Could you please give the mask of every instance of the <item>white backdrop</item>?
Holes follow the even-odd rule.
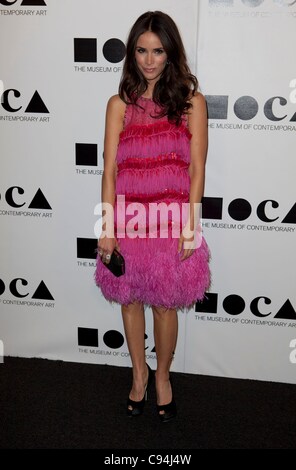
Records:
[[[180,28],[192,70],[199,77],[201,91],[207,96],[209,112],[209,148],[203,218],[204,233],[211,250],[212,285],[205,302],[187,314],[179,313],[180,332],[173,370],[190,373],[295,383],[296,300],[295,295],[295,235],[296,211],[293,178],[295,173],[296,87],[294,61],[291,54],[296,37],[296,0],[183,0],[136,0],[99,2],[95,0],[0,1],[0,48],[2,92],[0,114],[1,152],[0,199],[1,240],[0,253],[0,341],[6,355],[124,366],[130,365],[119,306],[106,302],[93,282],[96,243],[94,228],[96,222],[95,207],[100,200],[105,106],[109,96],[117,92],[124,55],[124,43],[132,23],[143,11],[159,9],[171,15]],[[151,366],[155,366],[151,311],[147,308],[147,359]]]

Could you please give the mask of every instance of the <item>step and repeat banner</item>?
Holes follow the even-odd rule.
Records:
[[[296,342],[295,247],[296,205],[294,188],[296,129],[296,70],[292,52],[296,37],[296,0],[153,0],[101,1],[91,0],[0,0],[0,143],[1,149],[0,204],[1,241],[0,250],[0,353],[5,356],[36,357],[66,361],[127,366],[131,365],[122,323],[120,306],[106,302],[94,282],[96,238],[103,166],[103,145],[105,110],[109,97],[117,92],[125,54],[125,43],[129,29],[139,15],[148,10],[161,10],[171,15],[179,26],[192,70],[198,77],[201,90],[207,99],[209,119],[209,144],[205,196],[203,203],[203,230],[211,251],[212,284],[205,301],[186,313],[179,312],[179,338],[172,370],[196,374],[296,383]],[[147,360],[153,368],[156,364],[151,309],[145,311],[147,325],[146,346]]]

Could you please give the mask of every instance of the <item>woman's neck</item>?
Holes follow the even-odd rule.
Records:
[[[152,99],[153,97],[154,85],[156,84],[151,84],[150,87],[148,83],[148,87],[144,94],[142,96],[143,98]]]

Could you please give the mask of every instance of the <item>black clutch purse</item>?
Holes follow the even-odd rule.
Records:
[[[103,263],[116,277],[119,277],[125,273],[125,261],[123,256],[115,249],[114,249],[113,253],[112,253],[110,261],[108,264]]]

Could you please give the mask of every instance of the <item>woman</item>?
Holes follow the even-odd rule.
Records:
[[[126,56],[118,95],[111,97],[107,105],[104,156],[104,171],[102,185],[102,202],[115,208],[111,223],[115,229],[115,235],[102,234],[98,242],[98,257],[96,273],[96,282],[106,299],[121,304],[124,328],[133,368],[133,381],[127,404],[127,415],[133,417],[142,414],[147,394],[147,389],[152,380],[152,372],[145,360],[145,325],[144,306],[151,306],[153,313],[155,346],[157,361],[155,376],[158,416],[164,423],[175,417],[177,411],[172,389],[169,372],[177,341],[178,327],[177,310],[189,308],[198,300],[202,299],[210,281],[208,262],[209,254],[206,242],[199,237],[200,231],[196,218],[195,205],[200,203],[203,196],[207,147],[207,115],[205,99],[197,90],[197,80],[190,72],[180,34],[174,21],[165,13],[156,11],[145,13],[138,18],[131,30],[127,41]],[[125,260],[126,271],[124,275],[116,278],[106,267],[115,248],[120,251]],[[185,207],[190,208],[185,217],[181,210]]]

